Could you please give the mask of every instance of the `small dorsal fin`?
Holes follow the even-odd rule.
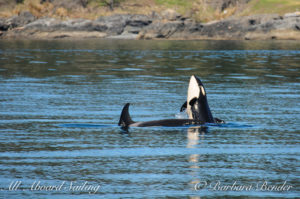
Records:
[[[130,103],[126,103],[121,113],[120,119],[118,125],[123,127],[127,127],[131,124],[135,122],[133,121],[132,120],[129,113],[129,107]]]

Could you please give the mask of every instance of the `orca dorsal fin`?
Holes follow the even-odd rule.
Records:
[[[131,124],[135,122],[133,121],[132,120],[129,113],[129,107],[130,103],[126,103],[122,110],[120,118],[118,125],[122,127],[127,127]]]

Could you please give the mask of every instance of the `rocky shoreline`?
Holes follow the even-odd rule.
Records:
[[[128,39],[164,39],[185,40],[200,39],[229,40],[255,40],[278,39],[300,40],[300,12],[292,13],[281,16],[274,14],[252,16],[235,18],[233,17],[223,20],[206,23],[199,23],[189,18],[184,17],[172,10],[167,10],[161,14],[153,13],[151,15],[121,14],[103,17],[94,20],[80,19],[72,19],[63,21],[53,18],[36,18],[29,12],[24,12],[17,16],[9,18],[0,18],[0,39],[49,39],[72,38],[105,38]]]

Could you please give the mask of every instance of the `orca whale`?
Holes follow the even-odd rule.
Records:
[[[134,122],[131,118],[130,114],[129,113],[129,109],[130,103],[126,103],[122,111],[118,125],[125,129],[129,127],[145,127],[158,126],[173,127],[180,126],[197,125],[201,125],[205,123],[203,122],[198,120],[190,119],[167,119],[150,121],[142,122]]]
[[[142,122],[134,122],[131,118],[129,113],[129,109],[130,103],[125,104],[121,113],[120,119],[118,125],[125,129],[129,127],[141,127],[160,126],[173,127],[180,126],[199,125],[203,125],[206,123],[214,123],[221,124],[225,123],[223,120],[213,117],[208,104],[205,89],[201,81],[197,76],[193,75],[190,79],[187,96],[187,100],[182,106],[180,110],[181,112],[185,110],[188,115],[189,119],[170,119],[158,120]]]
[[[187,96],[187,101],[181,106],[180,110],[181,112],[185,110],[188,115],[189,119],[197,120],[201,121],[205,123],[216,123],[220,124],[225,123],[224,121],[218,118],[214,118],[212,115],[210,108],[208,104],[206,91],[203,84],[200,79],[196,76],[192,75],[190,79]]]

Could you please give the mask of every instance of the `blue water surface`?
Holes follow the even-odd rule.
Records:
[[[295,198],[300,196],[299,183],[300,169],[299,165],[300,97],[300,43],[296,41],[141,41],[103,40],[7,41],[1,40],[0,48],[0,197],[7,198],[214,198]],[[196,126],[166,128],[168,127],[130,128],[128,132],[124,132],[117,126],[124,103],[131,102],[130,113],[134,121],[144,121],[175,118],[186,98],[188,82],[191,75],[196,75],[200,77],[206,88],[209,104],[214,116],[227,121],[225,125],[211,125],[205,130]]]

